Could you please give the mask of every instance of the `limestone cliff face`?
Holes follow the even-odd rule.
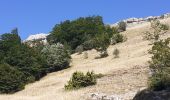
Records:
[[[155,19],[165,19],[170,17],[170,13],[165,13],[167,14],[164,14],[160,16],[150,16],[143,18],[135,18],[135,17],[126,19],[121,21],[125,22],[127,25],[127,27],[131,27],[144,23],[148,22]],[[113,27],[117,26],[119,22],[116,23],[111,25],[111,27]]]
[[[33,46],[37,44],[39,42],[40,43],[47,44],[47,39],[46,39],[48,35],[49,34],[42,33],[38,33],[40,34],[30,35],[25,41],[24,39],[24,43],[26,43],[31,46]]]

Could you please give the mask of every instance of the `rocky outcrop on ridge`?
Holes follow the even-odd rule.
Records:
[[[155,19],[162,19],[169,18],[170,17],[170,13],[165,13],[167,14],[164,14],[160,16],[149,16],[145,18],[134,18],[136,17],[132,18],[131,18],[123,20],[121,20],[127,24],[127,27],[132,27],[136,25],[148,22]],[[112,27],[117,26],[119,22],[116,23],[110,26]]]
[[[39,42],[43,44],[47,44],[47,39],[46,39],[48,35],[49,34],[42,33],[38,33],[40,34],[30,35],[25,41],[24,39],[24,43],[26,43],[31,46],[33,46],[37,44],[37,42]]]

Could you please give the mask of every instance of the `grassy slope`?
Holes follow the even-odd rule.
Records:
[[[149,29],[149,23],[145,23],[145,24],[134,27],[129,29],[125,32],[121,33],[126,35],[128,39],[126,42],[118,44],[114,46],[110,46],[108,49],[109,55],[109,57],[101,59],[94,59],[94,58],[97,54],[95,50],[88,51],[89,58],[85,60],[83,59],[83,55],[79,55],[75,54],[72,55],[73,60],[71,66],[72,64],[72,67],[68,69],[62,71],[56,72],[49,74],[41,80],[31,84],[27,85],[25,89],[24,90],[11,95],[0,95],[0,100],[79,100],[87,98],[86,94],[90,93],[99,92],[110,94],[122,94],[135,90],[137,90],[143,87],[146,87],[147,85],[148,68],[146,67],[147,63],[147,62],[150,58],[150,54],[149,56],[147,52],[151,47],[152,46],[148,46],[149,41],[146,41],[142,40],[142,32],[143,32]],[[70,92],[65,92],[63,88],[65,83],[67,83],[73,72],[77,71],[81,71],[85,72],[88,71],[92,71],[92,70],[96,73],[101,73],[106,74],[106,76],[98,80],[98,81],[97,85]],[[115,48],[118,48],[120,51],[120,58],[117,59],[113,59],[112,53]],[[169,19],[163,20],[163,22],[170,23],[170,17]],[[169,36],[170,37],[169,33],[168,35],[165,35],[165,37]]]

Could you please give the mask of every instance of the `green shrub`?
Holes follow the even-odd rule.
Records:
[[[159,42],[155,42],[150,53],[153,54],[152,59],[149,66],[152,72],[152,77],[149,78],[149,88],[153,90],[161,90],[165,89],[170,88],[170,45],[169,47],[170,43],[170,38],[167,39],[158,41]]]
[[[87,59],[88,57],[88,53],[85,51],[83,55],[84,59]]]
[[[150,40],[154,39],[154,37],[152,33],[148,31],[147,31],[142,34],[144,34],[143,37],[144,40]]]
[[[121,32],[126,31],[127,24],[123,21],[122,21],[118,23],[118,31]]]
[[[76,52],[79,54],[82,54],[83,50],[84,49],[82,45],[81,45],[77,47],[75,51]]]
[[[37,51],[32,48],[29,47],[29,46],[22,44],[21,46],[17,47],[12,47],[12,50],[8,50],[8,52],[5,58],[4,59],[5,62],[12,66],[15,66],[19,71],[23,72],[26,78],[24,79],[27,83],[32,82],[36,80],[39,80],[45,73],[45,61],[41,55],[40,52]]]
[[[95,37],[96,34],[100,34],[106,31],[103,21],[102,17],[100,16],[91,16],[89,17],[81,17],[77,19],[72,21],[68,20],[67,20],[56,25],[53,29],[50,35],[48,36],[47,37],[48,42],[51,44],[60,42],[60,43],[64,44],[66,42],[70,47],[71,45],[71,49],[74,50],[78,47],[77,46],[81,45],[85,42],[90,40]]]
[[[120,53],[118,49],[116,48],[113,52],[113,54],[114,58],[118,58],[119,57],[119,53]]]
[[[118,34],[113,34],[112,38],[111,39],[111,45],[115,45],[117,43],[121,42],[126,41],[126,39],[122,34],[116,33]]]
[[[60,43],[64,44],[68,44],[73,52],[74,53],[77,47],[81,45],[83,45],[84,50],[96,49],[95,48],[95,41],[96,36],[98,37],[103,34],[109,37],[109,40],[112,36],[112,34],[116,31],[113,31],[111,27],[109,25],[105,25],[101,16],[92,16],[88,17],[81,17],[75,20],[69,21],[71,20],[67,20],[56,25],[50,33],[52,33],[51,34],[47,36],[47,39],[50,44],[55,44],[59,42]]]
[[[69,80],[67,85],[65,85],[65,89],[67,90],[78,89],[80,88],[89,86],[97,84],[96,83],[96,75],[92,72],[87,72],[85,76],[82,72],[74,72],[70,80]]]
[[[157,91],[167,89],[170,87],[170,77],[169,72],[164,73],[160,72],[156,73],[155,73],[152,75],[153,76],[149,78],[149,87],[152,91],[153,90]],[[170,70],[168,70],[166,71],[170,71]]]
[[[19,71],[13,67],[9,66],[11,65],[5,64],[0,64],[0,93],[13,93],[15,92],[23,89],[25,84],[23,81],[23,78],[25,78],[22,72]]]
[[[86,50],[90,50],[94,48],[96,46],[94,45],[95,43],[94,39],[86,41],[82,44],[85,51]]]
[[[105,76],[104,75],[100,73],[99,74],[95,74],[96,79],[97,78],[101,78]]]
[[[67,68],[68,66],[69,68],[69,64],[71,60],[71,57],[69,53],[64,47],[62,44],[58,43],[56,46],[56,44],[52,45],[48,45],[44,47],[42,51],[41,51],[44,56],[45,56],[48,68],[48,71],[51,72]]]
[[[110,38],[108,34],[103,33],[102,35],[97,35],[95,39],[93,40],[95,41],[94,46],[96,47],[94,47],[99,53],[100,51],[100,58],[103,58],[108,56],[107,49],[109,47],[110,43]]]
[[[165,31],[168,30],[169,30],[169,25],[165,24],[161,24],[161,29]]]
[[[151,26],[151,31],[148,31],[144,32],[144,34],[143,39],[146,40],[151,40],[158,41],[160,37],[160,35],[161,35],[167,31],[168,29],[169,31],[169,26],[165,24],[160,23],[160,21],[158,20],[154,20],[150,22]]]
[[[104,58],[108,56],[108,55],[107,51],[104,51],[100,53],[100,58]]]

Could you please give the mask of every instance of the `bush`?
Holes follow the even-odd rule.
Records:
[[[9,66],[11,65],[5,64],[0,64],[0,93],[13,93],[15,92],[23,89],[25,84],[23,81],[24,77],[23,73],[19,71],[13,67]]]
[[[113,54],[114,58],[118,58],[119,57],[119,53],[120,53],[118,49],[116,48],[113,52]]]
[[[100,58],[104,58],[108,56],[107,50],[100,53]]]
[[[112,38],[111,39],[111,45],[115,45],[117,43],[121,42],[126,41],[125,37],[121,34],[117,33],[118,34],[113,34]]]
[[[153,76],[149,78],[149,87],[151,90],[158,91],[166,89],[170,87],[170,75],[166,72],[165,74],[163,73],[158,72],[160,73],[155,73],[152,75]],[[169,69],[168,71],[170,71]]]
[[[96,79],[97,78],[101,78],[105,76],[104,75],[100,73],[99,74],[95,74]]]
[[[52,45],[48,45],[44,47],[42,51],[41,51],[44,56],[45,56],[48,68],[48,71],[51,72],[67,68],[68,66],[69,68],[69,62],[70,64],[71,57],[69,53],[64,47],[62,44],[58,43],[56,46],[56,44]]]
[[[82,54],[83,50],[83,46],[81,45],[77,47],[75,51],[79,54]]]
[[[85,60],[86,59],[88,58],[88,53],[85,51],[83,56]]]
[[[91,85],[95,85],[96,83],[96,77],[94,73],[92,72],[87,72],[85,76],[82,72],[74,72],[71,79],[69,80],[67,85],[65,85],[65,89],[67,90],[78,89],[84,87],[90,86]]]
[[[84,50],[90,50],[94,48],[95,46],[94,47],[95,42],[93,38],[92,40],[85,41],[82,45],[83,45]]]
[[[170,38],[167,39],[158,41],[159,42],[155,42],[150,53],[153,54],[152,59],[149,66],[152,72],[152,77],[149,78],[149,88],[152,90],[161,90],[165,89],[170,88]]]
[[[121,32],[126,31],[127,24],[123,21],[122,21],[118,23],[118,31]]]
[[[44,74],[45,76],[45,68],[46,66],[45,61],[41,55],[40,52],[37,51],[32,48],[29,47],[29,46],[22,44],[21,46],[17,47],[11,47],[12,50],[9,50],[5,58],[4,59],[5,62],[12,66],[16,66],[14,67],[16,68],[20,71],[24,73],[25,77],[26,78],[22,80],[26,80],[24,81],[28,83],[30,82],[34,82],[32,81],[39,80]]]
[[[109,48],[110,42],[110,36],[109,38],[108,34],[103,33],[102,35],[97,35],[95,39],[93,40],[95,41],[94,46],[96,47],[94,47],[99,53],[100,51],[100,58],[107,57],[108,56],[107,51],[108,46]]]
[[[146,40],[150,40],[154,39],[154,38],[153,34],[148,31],[147,31],[142,34],[144,34],[143,39]]]
[[[169,30],[169,26],[165,24],[161,24],[159,20],[155,20],[151,21],[150,25],[151,23],[151,31],[148,31],[144,32],[144,34],[143,39],[146,40],[151,40],[158,41],[160,36],[161,35],[167,31],[165,30]]]
[[[169,30],[169,25],[165,24],[162,24],[161,27],[161,29],[165,31],[168,30]]]

